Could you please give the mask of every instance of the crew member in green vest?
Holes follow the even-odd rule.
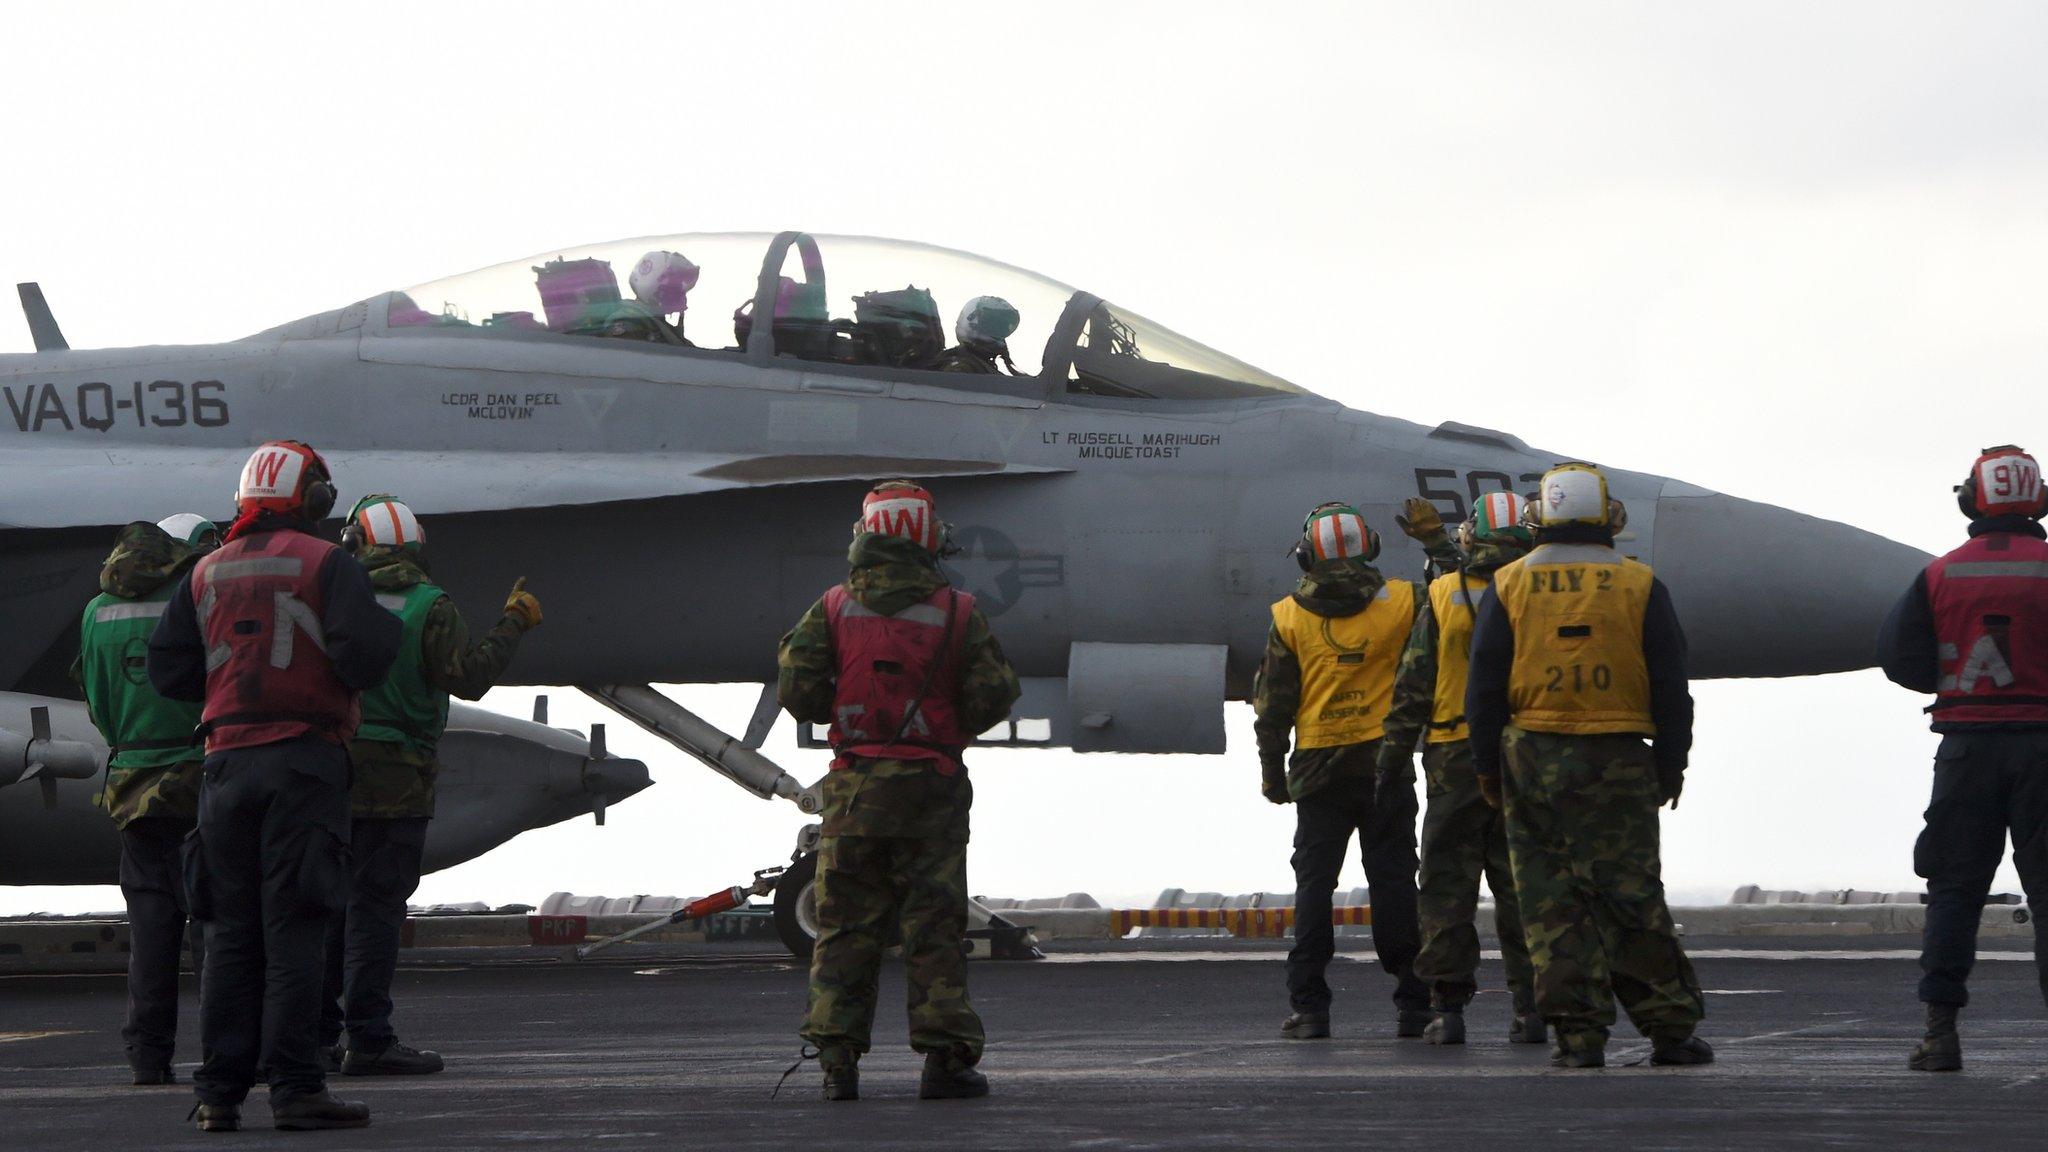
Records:
[[[205,749],[194,738],[201,711],[199,704],[164,699],[151,687],[146,671],[147,642],[182,575],[220,540],[214,524],[194,514],[183,514],[155,524],[140,520],[123,528],[100,574],[101,594],[88,604],[81,619],[80,652],[72,674],[83,688],[91,718],[111,749],[105,783],[95,801],[115,819],[122,841],[119,877],[130,925],[129,1010],[122,1034],[135,1085],[172,1084],[181,949],[189,913],[179,850],[196,825],[197,798]]]
[[[410,1075],[441,1071],[442,1057],[399,1042],[391,1024],[391,990],[409,899],[420,879],[428,823],[434,812],[438,743],[446,724],[450,694],[475,701],[489,690],[513,659],[522,635],[542,621],[540,603],[517,581],[495,626],[473,647],[456,604],[429,578],[420,523],[407,506],[388,495],[372,495],[357,502],[343,531],[344,544],[365,567],[381,604],[400,618],[404,629],[399,656],[384,684],[361,695],[361,724],[350,751],[355,773],[352,791],[351,886],[345,913],[329,927],[327,987],[323,998],[322,1044],[343,1075]]]

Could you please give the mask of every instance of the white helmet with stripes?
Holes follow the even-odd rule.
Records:
[[[1301,538],[1293,551],[1298,563],[1305,572],[1323,560],[1346,559],[1368,562],[1376,558],[1380,551],[1380,538],[1354,506],[1340,502],[1327,502],[1314,508],[1304,520]]]
[[[344,532],[344,542],[352,552],[368,547],[400,548],[417,553],[424,547],[424,532],[414,512],[405,504],[387,494],[373,494],[360,499],[351,511]]]

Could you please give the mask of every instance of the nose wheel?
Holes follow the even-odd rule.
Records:
[[[779,938],[795,958],[808,962],[813,954],[817,933],[816,877],[817,855],[815,851],[796,855],[778,883],[773,896],[774,927]]]

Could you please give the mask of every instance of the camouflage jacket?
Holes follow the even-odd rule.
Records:
[[[426,678],[433,689],[468,700],[480,699],[500,678],[515,656],[522,634],[515,618],[503,616],[475,646],[469,644],[466,624],[452,599],[444,595],[432,604],[422,632],[422,660]],[[438,760],[433,755],[392,743],[357,740],[351,747],[355,776],[350,800],[354,817],[391,819],[433,816]],[[429,580],[423,559],[399,550],[372,547],[361,557],[374,589],[380,593],[404,591]]]
[[[146,763],[130,768],[108,767],[104,784],[93,800],[121,827],[140,817],[195,818],[205,748],[196,740],[188,750],[165,750],[140,756]],[[129,600],[146,597],[179,580],[200,559],[200,553],[146,521],[126,525],[100,571],[100,592]],[[111,745],[118,742],[89,691],[87,702],[89,716]],[[82,688],[87,687],[82,653],[70,666],[71,679]],[[200,710],[195,706],[190,709],[195,727]],[[145,683],[139,691],[152,691]]]
[[[1432,606],[1425,595],[1398,666],[1393,698],[1379,756],[1390,766],[1405,760],[1412,776],[1412,754],[1434,715],[1437,667],[1438,626]],[[1475,576],[1490,578],[1494,571],[1525,554],[1528,549],[1478,542],[1462,564],[1464,570]],[[1479,595],[1474,591],[1475,606]]]
[[[966,841],[972,793],[965,771],[944,777],[923,763],[879,759],[829,774],[824,784],[826,835],[890,836]],[[889,616],[932,595],[947,583],[930,554],[910,540],[865,533],[857,535],[849,551],[848,593],[863,606]],[[832,722],[838,664],[822,597],[780,641],[778,656],[778,700],[798,722],[823,725]],[[962,731],[979,734],[1006,718],[1021,692],[1019,682],[978,607],[970,615],[964,639],[964,665],[959,676],[956,703]]]
[[[1300,665],[1276,628],[1269,628],[1265,653],[1253,686],[1254,723],[1264,791],[1276,792],[1283,781],[1289,799],[1299,800],[1337,780],[1355,778],[1371,780],[1371,760],[1341,747],[1300,750],[1288,757],[1301,694]],[[1352,559],[1324,560],[1301,578],[1292,594],[1297,603],[1320,616],[1343,617],[1365,610],[1386,580],[1374,566]],[[1440,532],[1423,541],[1426,553],[1437,565],[1454,569],[1462,559],[1446,533]],[[1426,597],[1418,587],[1416,602],[1425,605]]]

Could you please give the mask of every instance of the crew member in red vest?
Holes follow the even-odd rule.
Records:
[[[279,1129],[362,1127],[370,1121],[367,1107],[330,1096],[317,1046],[327,920],[342,909],[350,828],[348,743],[358,726],[358,693],[381,683],[398,653],[399,620],[378,604],[362,566],[312,532],[334,504],[335,490],[325,462],[305,443],[277,441],[264,444],[247,460],[237,492],[238,516],[221,547],[200,561],[173,594],[149,643],[147,671],[159,694],[204,704],[200,728],[206,742],[196,846],[186,868],[193,914],[210,927],[201,990],[202,1064],[194,1078],[201,1130],[234,1130],[259,1068],[267,1070],[273,1120]]]
[[[1956,1014],[1968,1001],[1966,981],[1974,962],[1981,912],[2010,833],[2015,866],[2031,904],[2048,904],[2048,540],[2040,522],[2048,504],[2037,460],[2009,444],[1985,450],[1957,492],[1961,511],[1970,519],[1969,542],[1929,564],[1891,613],[1881,632],[1879,654],[1886,676],[1903,687],[1937,697],[1927,710],[1941,738],[1925,828],[1915,847],[1915,871],[1929,882],[1918,998],[1926,1004],[1926,1034],[1908,1062],[1916,1070],[1953,1071],[1962,1066]],[[2048,920],[2034,918],[2037,970],[2048,950]]]
[[[821,1060],[826,1100],[858,1099],[857,1061],[869,1048],[880,959],[899,926],[907,975],[911,1048],[925,1055],[921,1099],[985,1096],[988,1082],[977,1069],[985,1032],[967,997],[962,943],[968,912],[966,861],[972,791],[962,757],[968,741],[1007,718],[1020,685],[972,596],[951,586],[937,564],[948,534],[927,491],[906,481],[889,481],[870,490],[855,530],[847,582],[828,591],[781,641],[778,699],[797,721],[828,725],[835,757],[823,785],[824,819],[816,876],[817,932],[807,1016],[800,1034]]]

